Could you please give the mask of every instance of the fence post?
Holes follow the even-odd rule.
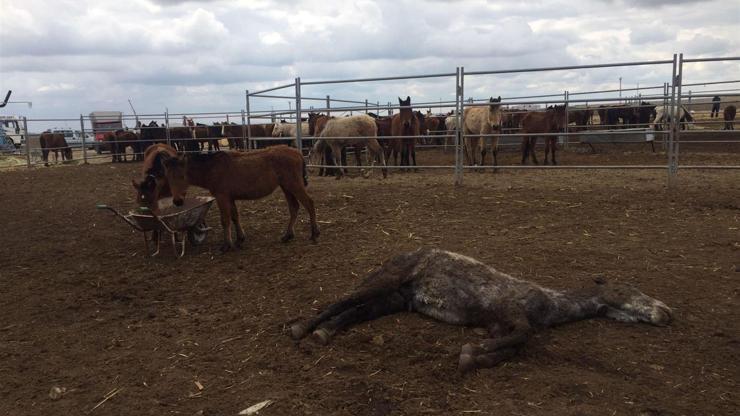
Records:
[[[670,128],[669,133],[667,154],[668,158],[667,169],[668,167],[668,187],[673,188],[675,184],[674,169],[673,162],[674,164],[673,153],[674,146],[673,145],[676,136],[677,128],[676,94],[677,80],[677,68],[678,64],[677,59],[677,54],[673,54],[673,62],[671,84],[671,92],[670,105],[668,113],[670,117]]]
[[[569,114],[569,107],[568,103],[569,97],[569,92],[566,90],[564,93],[565,121],[564,129],[565,137],[564,135],[563,145],[564,149],[567,149],[568,147],[569,138],[568,134]]]
[[[84,124],[84,119],[82,114],[80,114],[81,135],[82,139],[82,144],[83,162],[84,164],[88,164],[87,155],[86,140],[86,136]]]
[[[464,102],[464,67],[458,67],[456,73],[456,128],[455,151],[455,172],[454,181],[455,185],[462,185],[463,181],[463,166],[462,153],[464,144],[463,141],[464,140],[462,127]]]
[[[249,92],[250,91],[246,90],[246,99],[245,97],[246,105],[246,138],[242,144],[244,149],[250,149],[257,146],[252,143],[251,136],[251,126],[250,113],[251,115]]]
[[[296,106],[296,145],[299,151],[303,154],[302,141],[302,133],[301,128],[302,124],[301,117],[301,95],[300,76],[295,79]]]
[[[169,126],[169,121],[168,110],[167,108],[164,114],[165,122],[166,133],[166,137],[167,145],[170,146],[171,146],[171,142]]]
[[[365,99],[365,114],[368,114],[369,109],[368,106],[368,99]]]
[[[680,142],[681,120],[683,114],[682,97],[683,60],[683,53],[680,53],[678,59],[678,67],[676,81],[677,85],[676,96],[676,109],[675,120],[676,130],[674,136],[672,153],[671,172],[672,186],[675,187],[679,166],[679,148]]]
[[[28,134],[27,119],[25,116],[22,118],[23,122],[23,131],[24,131],[23,135],[25,139],[26,155],[27,167],[30,168],[31,166],[31,152],[30,139]]]
[[[241,140],[242,144],[241,149],[246,151],[247,147],[247,130],[245,112],[244,110],[241,110],[241,122],[242,130],[241,128],[242,135]],[[236,145],[237,149],[240,147]]]

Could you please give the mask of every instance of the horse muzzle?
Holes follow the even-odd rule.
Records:
[[[173,198],[173,204],[178,207],[182,206],[184,203],[184,199],[180,197],[181,198]]]

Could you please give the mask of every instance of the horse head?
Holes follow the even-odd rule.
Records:
[[[669,325],[673,317],[672,311],[666,304],[643,293],[629,284],[607,282],[602,279],[597,279],[596,294],[595,298],[600,305],[599,312],[605,316],[622,322],[644,322],[659,326]]]
[[[187,159],[183,156],[179,156],[177,157],[169,157],[163,158],[162,164],[164,168],[164,176],[166,179],[173,197],[173,204],[176,206],[182,206],[188,189],[187,172]]]
[[[501,104],[501,100],[502,100],[500,96],[496,98],[490,97],[489,100],[489,107],[490,111],[495,111],[500,108]]]
[[[411,108],[411,101],[410,96],[406,96],[408,97],[404,100],[399,97],[398,98],[400,108],[399,113],[401,122],[404,130],[410,129],[414,118],[415,118]]]
[[[320,113],[309,112],[308,116],[309,134],[309,135],[313,136],[315,135],[315,131],[316,123],[318,119],[321,115]]]

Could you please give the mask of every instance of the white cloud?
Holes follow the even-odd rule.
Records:
[[[291,82],[298,75],[304,80],[371,77],[426,73],[453,72],[458,65],[470,70],[537,67],[642,60],[669,59],[675,51],[692,56],[727,56],[740,54],[740,39],[735,35],[740,4],[718,0],[695,7],[664,1],[609,0],[577,3],[563,0],[524,2],[370,0],[282,1],[181,1],[177,0],[87,1],[2,0],[0,8],[0,90],[13,89],[16,98],[35,102],[32,110],[8,107],[6,111],[26,112],[31,117],[72,115],[103,109],[128,110],[127,99],[132,98],[140,112],[161,112],[166,107],[184,112],[238,110],[244,107],[244,92]],[[492,95],[510,96],[616,87],[620,75],[625,85],[660,85],[670,77],[670,66],[471,77],[466,78],[467,95],[486,97]],[[386,102],[410,94],[415,102],[454,98],[454,78],[424,80],[306,87],[304,95],[322,97],[328,94],[342,98]],[[738,63],[687,65],[686,80],[736,79]],[[253,108],[287,107],[286,100],[254,99]]]

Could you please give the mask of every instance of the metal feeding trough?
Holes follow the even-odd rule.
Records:
[[[143,233],[147,254],[155,257],[160,251],[160,243],[165,232],[170,234],[175,256],[179,258],[185,254],[186,236],[191,245],[196,246],[204,242],[210,229],[205,223],[205,217],[214,200],[214,197],[194,197],[185,199],[182,206],[174,206],[171,198],[166,198],[159,201],[159,214],[155,214],[146,208],[140,208],[127,214],[122,214],[117,210],[104,204],[98,204],[96,208],[109,210],[126,222],[133,228]],[[150,243],[154,243],[154,251],[150,247]]]

